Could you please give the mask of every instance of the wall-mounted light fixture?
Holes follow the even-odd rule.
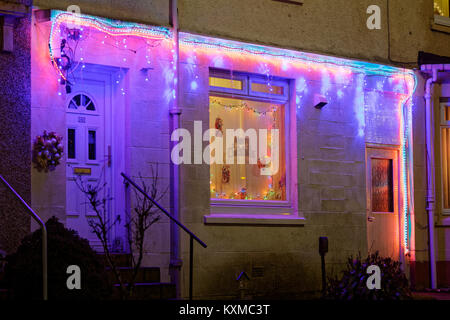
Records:
[[[154,70],[154,68],[150,67],[143,67],[145,68],[141,68],[140,70],[143,74],[145,77],[145,81],[147,81],[148,82],[150,78],[149,72],[150,70]]]
[[[321,95],[317,94],[314,97],[314,107],[317,109],[321,109],[326,105],[328,104],[327,98]]]

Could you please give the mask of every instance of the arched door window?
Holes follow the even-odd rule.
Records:
[[[84,94],[78,94],[73,97],[69,103],[68,108],[73,110],[82,111],[94,111],[96,110],[95,105],[92,99],[86,95]]]

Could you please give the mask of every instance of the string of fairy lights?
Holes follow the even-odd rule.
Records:
[[[235,110],[249,112],[254,114],[258,116],[262,116],[264,117],[268,115],[269,113],[273,113],[277,111],[278,109],[277,107],[273,106],[270,110],[262,111],[261,111],[256,108],[249,106],[247,102],[243,101],[239,103],[235,104],[229,104],[225,103],[220,100],[215,98],[211,98],[210,100],[210,104],[220,106],[226,110]]]
[[[86,67],[85,55],[82,44],[85,40],[90,39],[104,46],[108,46],[135,54],[142,49],[146,49],[145,56],[147,65],[150,65],[151,49],[159,45],[165,39],[171,39],[171,33],[170,29],[162,27],[151,27],[134,23],[130,23],[85,15],[56,10],[52,12],[52,23],[50,31],[49,44],[49,53],[51,62],[57,73],[59,83],[66,86],[66,92],[70,93],[70,86],[74,80],[68,78],[72,75],[80,68],[83,69]],[[143,45],[138,48],[130,48],[127,39],[129,35],[143,41]],[[127,57],[122,57],[123,62],[127,62]],[[125,89],[121,88],[122,94],[125,94]],[[98,31],[100,35],[96,34],[91,31]],[[148,81],[148,74],[144,80]],[[118,79],[122,77],[119,72]],[[57,94],[61,95],[61,91]]]

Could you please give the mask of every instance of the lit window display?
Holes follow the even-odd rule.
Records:
[[[216,160],[210,167],[210,190],[212,199],[259,200],[286,201],[286,196],[286,132],[285,128],[286,118],[285,110],[287,102],[265,99],[260,99],[250,96],[237,98],[223,94],[210,93],[210,129],[216,129],[216,136],[222,139],[223,155],[212,154]],[[262,88],[262,84],[258,84],[263,93],[271,92],[270,88]],[[237,133],[240,128],[244,134],[239,137],[230,133]],[[284,92],[285,88],[278,87],[276,92]],[[235,88],[232,81],[227,82]],[[245,150],[245,156],[238,157],[244,154]]]
[[[448,17],[450,16],[449,10],[450,4],[450,0],[434,0],[434,14],[437,15]]]

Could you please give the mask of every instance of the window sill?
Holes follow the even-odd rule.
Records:
[[[432,30],[446,33],[450,33],[450,18],[437,15],[436,14],[432,23],[431,28]]]
[[[450,227],[450,216],[445,216],[441,218],[439,222],[434,226],[439,227]]]
[[[268,207],[279,208],[281,207],[290,208],[290,201],[283,201],[261,200],[252,200],[230,199],[211,199],[211,206],[218,207],[232,207],[247,208],[264,207]]]
[[[204,223],[207,224],[246,225],[271,225],[294,226],[304,226],[306,223],[306,219],[295,215],[282,215],[246,214],[212,214],[204,216]]]

